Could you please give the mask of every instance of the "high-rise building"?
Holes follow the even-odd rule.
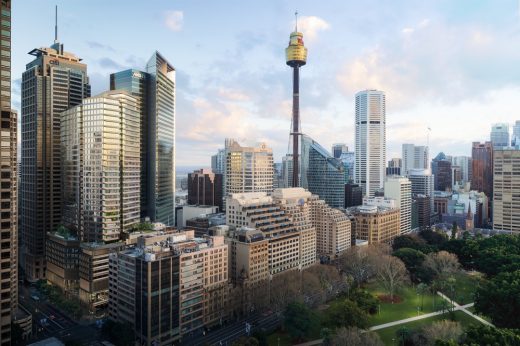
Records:
[[[303,34],[297,30],[297,16],[295,30],[290,35],[289,45],[286,49],[286,64],[293,68],[293,96],[292,119],[292,124],[291,135],[293,140],[292,147],[293,168],[292,187],[298,187],[299,185],[299,149],[299,142],[301,133],[300,126],[299,101],[299,75],[300,67],[306,65],[307,53],[307,48],[304,47]]]
[[[148,216],[153,221],[170,225],[174,225],[175,198],[174,194],[175,188],[175,69],[157,50],[147,63],[145,71],[141,71],[132,69],[119,72],[110,76],[110,85],[112,90],[119,89],[128,91],[138,99],[141,120],[140,137],[142,150],[141,155],[141,217]]]
[[[471,168],[472,160],[470,157],[466,156],[455,156],[453,157],[452,158],[452,166],[458,166],[460,169],[461,178],[460,181],[464,184],[468,182],[470,182],[471,174]]]
[[[207,169],[201,169],[188,174],[188,204],[197,205],[201,205],[218,206],[220,211],[223,211],[223,198],[222,193],[223,189],[222,184],[222,174],[216,174]]]
[[[386,180],[384,188],[384,197],[396,200],[396,203],[400,210],[400,220],[401,224],[400,229],[401,234],[408,234],[411,230],[411,224],[412,212],[411,208],[412,200],[412,184],[408,178],[400,176],[389,176]]]
[[[413,200],[416,206],[417,220],[417,226],[420,229],[424,229],[430,226],[431,222],[431,217],[432,209],[431,211],[432,201],[431,197],[419,194],[420,195],[413,195]]]
[[[140,345],[152,346],[159,345],[171,345],[184,336],[207,327],[211,327],[223,322],[226,318],[228,284],[228,245],[224,243],[223,236],[207,237],[203,239],[194,237],[193,230],[178,233],[138,238],[136,248],[111,253],[109,260],[109,316],[111,320],[130,324]]]
[[[518,119],[513,126],[512,136],[511,141],[511,145],[514,147],[519,148],[520,146],[520,122]]]
[[[514,149],[505,149],[496,149],[493,154],[493,187],[493,229],[509,231],[515,234],[520,234],[520,221],[517,216],[520,214],[520,201],[516,196],[520,194],[520,150]]]
[[[386,168],[386,174],[387,176],[394,175],[401,175],[401,171],[403,171],[402,166],[402,159],[398,158],[392,158],[392,159],[388,161],[388,164]]]
[[[451,185],[453,190],[454,190],[456,185],[461,186],[463,185],[462,172],[462,168],[459,166],[453,165],[452,163],[451,168],[452,174],[451,172],[452,181]]]
[[[283,157],[282,158],[282,179],[283,183],[281,187],[286,188],[292,187],[293,167],[293,163],[292,154],[288,154]],[[301,184],[301,176],[299,173],[299,181],[298,186],[302,185]],[[299,167],[301,167],[301,155],[300,158]]]
[[[273,178],[274,174],[272,149],[268,147],[265,143],[261,143],[256,147],[244,147],[234,140],[226,141],[226,167],[225,182],[226,186],[225,191],[226,195],[237,193],[252,192],[262,192],[271,193],[273,190]]]
[[[226,157],[225,153],[225,149],[218,149],[218,150],[217,154],[213,155],[211,159],[211,165],[212,171],[216,174],[220,174],[224,175],[225,173]]]
[[[413,169],[408,171],[408,178],[411,183],[411,189],[412,195],[422,195],[430,198],[430,210],[433,211],[434,207],[433,201],[434,181],[434,177],[429,169]]]
[[[45,242],[46,234],[55,230],[62,220],[61,210],[62,206],[61,176],[62,172],[60,138],[61,112],[81,103],[83,99],[90,96],[90,88],[86,65],[76,56],[63,50],[63,46],[56,38],[52,46],[34,49],[28,53],[36,58],[27,65],[22,77],[22,96],[21,105],[22,109],[21,168],[20,196],[21,202],[20,219],[24,256],[22,256],[27,279],[32,281],[45,278]]]
[[[122,233],[128,233],[133,226],[139,222],[140,216],[140,120],[138,100],[127,92],[115,90],[103,93],[96,96],[84,99],[82,103],[62,113],[61,124],[61,138],[63,161],[63,219],[65,224],[79,233],[81,242],[109,242],[118,241]]]
[[[434,178],[434,191],[444,191],[452,189],[452,168],[451,159],[448,159],[445,154],[441,152],[435,157],[432,161],[431,167]]]
[[[343,163],[339,160],[334,158],[320,145],[307,135],[302,135],[301,173],[302,187],[309,190],[313,194],[317,195],[332,207],[339,208],[344,206],[344,189],[345,179]]]
[[[402,175],[407,175],[410,169],[428,169],[429,159],[428,146],[417,146],[413,144],[402,144]]]
[[[386,117],[385,94],[383,91],[371,90],[366,90],[357,93],[355,99],[355,144],[356,159],[355,168],[355,182],[361,186],[365,196],[373,197],[376,191],[383,188],[385,176],[386,154]]]
[[[345,143],[337,143],[332,145],[332,154],[334,158],[339,159],[340,159],[343,153],[345,153],[349,152],[348,147]]]
[[[509,131],[509,125],[506,123],[496,123],[498,124],[493,124],[492,127],[490,134],[490,140],[493,144],[494,149],[495,148],[499,148],[506,147],[510,146]]]
[[[0,50],[1,72],[0,101],[1,107],[0,126],[2,130],[0,136],[1,151],[0,162],[1,175],[0,180],[2,212],[0,218],[0,282],[2,289],[0,297],[1,314],[0,323],[0,345],[11,345],[11,322],[16,313],[18,302],[18,204],[17,150],[17,113],[11,109],[11,0],[1,0],[1,43]]]
[[[487,207],[487,215],[492,215],[493,191],[493,146],[492,142],[486,142],[482,143],[476,142],[472,142],[472,166],[471,189],[484,193],[489,198]]]
[[[344,170],[344,182],[347,183],[352,182],[354,181],[355,167],[355,152],[344,151],[343,153],[342,151],[340,158],[338,159],[342,162]]]
[[[363,194],[362,193],[362,188],[357,184],[352,183],[348,183],[346,184],[345,185],[345,202],[344,207],[347,208],[362,205]]]

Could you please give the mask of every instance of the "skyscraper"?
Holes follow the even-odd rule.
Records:
[[[408,178],[400,176],[389,176],[386,180],[384,188],[384,197],[396,200],[396,203],[400,210],[400,234],[408,234],[411,230],[412,209],[411,211],[412,203],[412,188],[410,180]]]
[[[363,193],[369,197],[373,197],[376,191],[383,188],[385,176],[386,154],[386,121],[385,92],[376,90],[366,90],[357,93],[355,97],[355,131],[356,145],[355,182],[359,184],[363,189]]]
[[[520,234],[520,221],[517,216],[520,214],[520,201],[514,197],[520,194],[520,149],[496,149],[493,154],[493,184],[494,188],[493,195],[493,229],[509,231],[515,234]]]
[[[402,169],[402,159],[398,158],[392,158],[392,159],[388,161],[388,164],[386,168],[386,174],[387,176],[392,175],[401,175]]]
[[[402,174],[407,175],[409,169],[428,169],[429,159],[428,150],[428,146],[416,146],[413,144],[402,144]]]
[[[61,195],[61,155],[60,140],[61,112],[81,103],[83,99],[90,96],[90,88],[86,65],[76,56],[63,50],[63,45],[57,40],[57,29],[54,44],[48,47],[34,49],[28,53],[36,58],[27,65],[22,77],[22,97],[21,104],[22,128],[21,181],[20,185],[21,213],[20,223],[23,242],[24,266],[27,279],[32,281],[45,278],[45,239],[47,232],[54,231],[61,222],[61,210],[62,206]]]
[[[141,117],[140,139],[142,144],[141,161],[141,216],[148,216],[153,221],[161,222],[167,225],[174,225],[175,181],[175,69],[157,50],[147,63],[145,71],[141,71],[132,69],[119,72],[110,76],[110,85],[112,90],[119,89],[128,91],[138,99]]]
[[[225,178],[226,190],[226,196],[233,193],[256,192],[261,192],[272,193],[273,189],[273,178],[274,174],[272,149],[268,147],[265,143],[261,143],[256,147],[244,147],[234,140],[226,140],[226,174]]]
[[[2,206],[2,212],[0,218],[0,282],[2,289],[0,300],[2,315],[0,322],[0,345],[11,345],[11,321],[16,309],[18,301],[17,277],[18,267],[17,263],[18,257],[18,236],[17,231],[18,219],[17,212],[18,208],[17,199],[17,114],[11,108],[11,0],[1,0],[1,44],[0,48],[1,74],[1,91],[0,100],[1,108],[0,125],[2,129],[0,137],[1,152],[0,159],[1,178],[0,176],[1,191],[0,202]]]
[[[348,147],[345,143],[337,143],[332,145],[332,153],[333,157],[339,159],[343,153],[349,152]]]
[[[510,146],[509,133],[509,125],[506,123],[496,123],[498,124],[493,124],[492,127],[490,134],[490,140],[495,148],[507,147]]]
[[[306,65],[307,53],[307,48],[304,47],[303,36],[302,32],[298,32],[297,25],[297,12],[296,14],[296,22],[295,31],[290,34],[290,40],[289,45],[286,49],[286,64],[293,68],[293,96],[292,119],[292,130],[291,134],[293,139],[293,149],[292,153],[293,163],[293,168],[292,187],[299,187],[299,136],[301,135],[300,130],[299,101],[299,73],[300,67]]]
[[[434,189],[437,191],[446,191],[447,189],[451,190],[452,186],[452,167],[451,160],[448,160],[445,154],[441,152],[432,160],[432,172],[434,176]]]
[[[317,195],[333,208],[340,208],[344,206],[344,189],[345,179],[343,163],[339,160],[334,158],[320,145],[307,135],[302,135],[302,140],[301,173],[302,187],[309,190],[313,194]]]
[[[518,119],[513,126],[513,128],[511,140],[511,145],[515,147],[520,147],[520,122]]]
[[[207,169],[201,169],[188,174],[188,204],[194,205],[198,205],[219,206],[219,211],[223,212],[222,179],[222,174],[217,174]]]
[[[453,157],[452,158],[452,165],[460,167],[461,177],[462,182],[465,183],[470,181],[471,173],[471,158],[467,156],[455,156]]]
[[[140,117],[138,100],[127,92],[116,90],[85,99],[81,104],[62,113],[61,137],[64,173],[63,178],[64,222],[79,233],[81,242],[112,242],[120,240],[121,233],[128,232],[140,220],[140,179],[141,175],[140,158]]]
[[[484,193],[488,198],[487,215],[492,215],[491,208],[493,197],[493,146],[492,142],[478,143],[480,142],[472,142],[472,168],[471,189]]]

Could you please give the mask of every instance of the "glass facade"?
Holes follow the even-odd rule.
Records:
[[[302,139],[302,155],[301,159],[302,167],[301,173],[302,187],[306,188],[312,193],[317,195],[332,207],[337,208],[344,207],[344,193],[345,175],[343,162],[333,157],[320,145],[311,138],[303,134]]]

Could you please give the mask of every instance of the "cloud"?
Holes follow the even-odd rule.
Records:
[[[103,57],[98,60],[99,65],[103,68],[110,69],[118,70],[122,70],[126,68],[126,66],[119,63],[112,59],[107,57]]]
[[[107,50],[105,51],[115,52],[115,49],[113,48],[109,45],[103,44],[99,42],[93,41],[87,41],[86,43],[90,48],[94,49]]]
[[[250,98],[247,94],[240,90],[221,87],[221,88],[218,89],[217,94],[222,98],[229,101],[246,101],[250,100]]]
[[[182,11],[166,11],[165,16],[165,25],[171,30],[177,32],[181,31],[183,26],[184,16]]]
[[[305,16],[298,19],[298,30],[304,34],[304,38],[308,41],[313,42],[317,37],[319,32],[324,31],[330,29],[330,24],[323,19],[319,17],[313,16]]]

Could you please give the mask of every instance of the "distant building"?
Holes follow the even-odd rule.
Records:
[[[342,153],[339,159],[342,163],[343,164],[344,178],[344,183],[348,183],[354,181],[355,167],[355,153],[353,152],[348,152],[348,151]]]
[[[494,148],[496,148],[496,149],[510,146],[509,131],[509,125],[506,123],[496,123],[498,124],[493,124],[492,127],[490,135],[490,140],[492,143]]]
[[[472,161],[471,157],[465,156],[456,156],[452,157],[452,166],[455,166],[460,167],[461,178],[460,180],[462,184],[460,185],[464,185],[466,183],[471,181],[472,169]]]
[[[223,174],[214,173],[210,170],[206,169],[201,169],[188,174],[188,204],[193,205],[205,205],[218,206],[221,212],[223,209],[223,194],[222,196],[223,188],[222,184],[223,182]]]
[[[408,178],[400,176],[389,176],[386,180],[384,188],[384,196],[390,199],[394,199],[400,210],[400,223],[401,221],[400,230],[401,234],[406,234],[411,231],[412,209],[412,188],[410,180]]]
[[[344,207],[347,208],[362,205],[363,195],[362,188],[357,184],[352,183],[349,183],[345,184],[345,202]]]
[[[445,154],[441,152],[432,161],[432,172],[434,176],[434,189],[437,191],[446,191],[452,189],[452,167],[451,160],[448,160]]]
[[[383,188],[386,170],[385,171],[386,157],[386,115],[385,94],[383,91],[371,90],[366,90],[357,93],[355,97],[355,150],[356,154],[355,171],[355,183],[359,184],[362,188],[363,194],[370,197],[374,196],[376,190]]]
[[[408,175],[408,171],[412,169],[428,169],[429,159],[429,154],[427,146],[417,146],[413,144],[402,144],[402,170],[401,174],[405,176]]]
[[[288,188],[292,186],[293,168],[293,161],[292,154],[288,154],[283,157],[282,158],[282,180],[283,182],[281,188]],[[301,174],[299,174],[299,185],[301,185]],[[300,155],[299,160],[300,162],[299,167],[301,167],[301,157]]]
[[[520,195],[520,150],[514,149],[504,149],[495,150],[493,156],[493,165],[494,169],[493,182],[494,189],[493,194],[493,230],[500,230],[509,231],[514,234],[520,234],[520,221],[517,217],[520,213],[520,199],[516,196]]]
[[[209,215],[214,214],[219,212],[219,208],[217,206],[205,205],[185,205],[177,208],[176,213],[176,227],[181,228],[185,228],[187,225],[187,221],[194,218]]]
[[[193,218],[186,220],[186,228],[195,231],[195,237],[202,237],[209,234],[210,228],[217,226],[226,225],[225,213],[216,213],[212,214],[197,216]]]
[[[417,226],[420,229],[425,229],[431,225],[431,216],[432,212],[431,207],[431,197],[423,195],[414,195],[412,200],[416,203]]]
[[[388,164],[386,168],[386,174],[387,176],[394,175],[401,175],[402,169],[402,160],[399,158],[392,158],[389,162],[388,160]]]
[[[513,131],[511,141],[511,146],[515,147],[516,149],[520,149],[520,120],[517,120],[514,125],[513,127]]]
[[[343,153],[345,153],[349,152],[348,147],[345,143],[336,143],[338,144],[333,144],[332,149],[332,156],[337,159],[340,159]]]
[[[471,189],[482,192],[489,197],[489,205],[487,207],[489,216],[491,213],[491,205],[493,198],[493,146],[491,142],[480,143],[478,142],[472,142],[472,168]]]
[[[343,189],[345,177],[343,163],[339,160],[332,157],[322,146],[306,135],[302,135],[301,141],[302,145],[301,166],[301,175],[302,187],[309,190],[313,194],[317,195],[329,205],[336,208],[343,207],[344,203],[344,196]]]

